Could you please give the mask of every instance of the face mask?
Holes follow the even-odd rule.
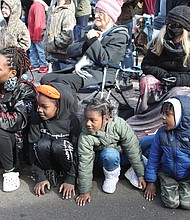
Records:
[[[18,84],[18,80],[16,76],[11,78],[10,78],[5,81],[4,85],[4,89],[6,89],[8,91],[14,91]]]
[[[168,39],[173,39],[179,36],[183,33],[183,28],[181,27],[172,28],[171,26],[167,26],[166,29],[166,31]]]

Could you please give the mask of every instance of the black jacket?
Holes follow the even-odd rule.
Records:
[[[29,122],[30,118],[30,115],[34,107],[36,98],[36,93],[34,87],[28,83],[24,82],[19,82],[17,88],[13,91],[4,93],[3,95],[0,91],[0,128],[4,130],[13,133],[17,133],[15,132],[21,131],[26,127]]]
[[[166,42],[166,46],[165,46],[163,51],[160,56],[158,56],[151,52],[151,49],[148,49],[147,53],[144,58],[141,65],[144,74],[147,75],[152,75],[158,79],[158,80],[162,81],[162,78],[167,78],[173,76],[175,76],[177,80],[175,86],[190,86],[190,62],[189,58],[188,61],[187,66],[184,66],[183,63],[185,55],[184,51],[183,50],[179,44],[178,49],[173,50]]]

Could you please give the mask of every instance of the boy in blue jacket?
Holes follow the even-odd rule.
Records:
[[[161,189],[161,197],[163,202],[166,207],[172,208],[176,208],[180,206],[184,209],[190,209],[190,104],[190,97],[186,96],[178,96],[169,99],[164,102],[161,110],[163,114],[163,126],[158,130],[156,134],[151,148],[147,166],[146,169],[146,180],[148,184],[144,194],[144,197],[149,200],[153,200],[156,195],[156,188],[155,183],[158,177],[159,177]]]

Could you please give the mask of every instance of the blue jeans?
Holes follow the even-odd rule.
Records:
[[[128,33],[130,38],[128,42],[128,45],[126,47],[126,51],[122,65],[123,69],[124,68],[132,67],[134,64],[134,59],[132,49],[132,39],[131,41],[132,37],[133,21],[130,22],[123,25],[126,26],[128,29]]]
[[[121,165],[125,165],[130,164],[130,163],[127,156],[124,152],[119,152],[117,149],[113,148],[105,148],[100,154],[100,159],[99,157],[100,163],[100,165],[104,167],[106,170],[111,171],[115,170],[115,169]],[[151,146],[154,139],[155,134],[151,134],[153,135],[148,135],[143,137],[139,139],[141,146],[142,154],[147,153],[145,154],[149,155],[149,151]]]
[[[140,144],[141,144],[142,154],[146,154],[147,157],[149,154],[150,148],[153,142],[155,135],[156,134],[151,134],[153,135],[149,135],[139,138]]]
[[[81,35],[79,35],[81,30],[84,29],[85,29],[85,28],[88,24],[89,19],[90,15],[86,15],[82,16],[76,17],[76,24],[73,30],[74,35],[74,39],[75,41],[79,39],[77,38]]]
[[[76,18],[76,24],[78,25],[87,26],[88,24],[89,19],[90,15],[89,13],[89,15],[85,15],[77,17]]]
[[[35,68],[38,67],[47,66],[46,62],[46,58],[44,50],[43,43],[44,42],[40,41],[37,43],[33,43],[35,42],[31,41],[30,52],[29,56],[30,58],[31,66]]]
[[[124,165],[129,164],[129,162],[127,157],[124,152],[120,153],[117,149],[113,148],[105,148],[100,154],[100,165],[104,167],[107,171],[112,171],[119,167],[120,165]]]

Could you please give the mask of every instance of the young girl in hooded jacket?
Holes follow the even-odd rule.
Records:
[[[114,109],[111,103],[103,99],[99,99],[93,98],[86,106],[84,112],[84,121],[82,131],[79,137],[78,146],[78,158],[79,162],[78,169],[78,182],[79,196],[77,196],[76,201],[79,206],[84,206],[86,203],[91,201],[91,197],[90,193],[92,184],[93,172],[93,167],[94,161],[99,161],[100,167],[102,165],[105,178],[102,188],[105,193],[114,193],[116,189],[116,185],[119,180],[120,170],[120,164],[122,165],[130,163],[134,170],[138,178],[138,186],[144,190],[146,187],[146,183],[144,179],[144,163],[142,158],[142,154],[139,142],[137,137],[129,125],[124,120],[113,113]]]

